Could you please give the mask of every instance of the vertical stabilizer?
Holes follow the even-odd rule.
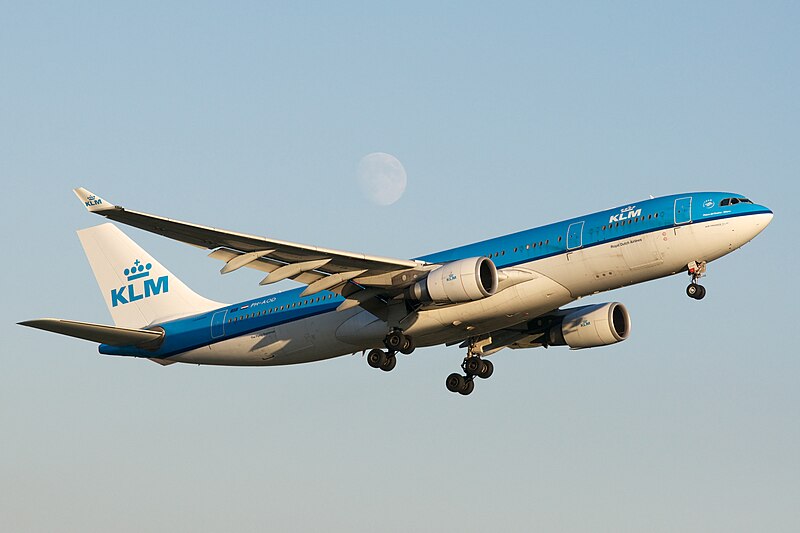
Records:
[[[118,327],[141,328],[155,323],[208,311],[224,305],[202,297],[195,293],[114,225],[108,223],[78,231],[78,235],[114,322]]]

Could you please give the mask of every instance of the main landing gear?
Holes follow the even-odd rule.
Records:
[[[397,362],[396,355],[398,351],[408,356],[414,351],[415,347],[412,337],[405,335],[400,329],[394,329],[385,337],[384,342],[387,350],[371,349],[367,355],[367,361],[370,366],[374,368],[379,368],[384,371],[388,372],[395,368]]]
[[[493,365],[491,361],[483,360],[474,348],[471,343],[467,355],[461,365],[465,375],[454,373],[449,375],[446,381],[446,387],[451,392],[463,395],[468,395],[473,392],[475,385],[474,378],[488,379],[493,373]]]
[[[696,282],[706,273],[706,261],[697,262],[693,261],[687,265],[689,274],[691,277],[691,283],[686,287],[686,292],[689,297],[698,300],[704,299],[706,293],[705,287]]]

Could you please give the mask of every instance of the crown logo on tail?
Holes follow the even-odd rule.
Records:
[[[149,276],[152,265],[151,263],[143,264],[137,259],[133,262],[133,266],[129,268],[125,268],[123,273],[127,278],[128,281],[131,281]]]

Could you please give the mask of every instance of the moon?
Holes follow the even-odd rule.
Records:
[[[360,186],[367,199],[376,204],[386,206],[390,205],[398,201],[404,193],[407,183],[407,177],[405,169],[399,160],[391,154],[380,152],[375,152],[362,157],[358,165],[357,175]]]

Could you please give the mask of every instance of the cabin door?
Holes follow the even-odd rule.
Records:
[[[582,222],[571,223],[568,229],[567,240],[567,249],[570,250],[577,249],[582,247],[582,234],[584,225],[584,221],[580,221]]]
[[[211,338],[218,338],[224,336],[225,332],[225,318],[227,314],[227,310],[224,310],[215,312],[212,316],[211,325]]]
[[[692,197],[676,198],[674,205],[674,217],[675,225],[678,225],[690,223],[692,220],[691,210],[692,206]]]

